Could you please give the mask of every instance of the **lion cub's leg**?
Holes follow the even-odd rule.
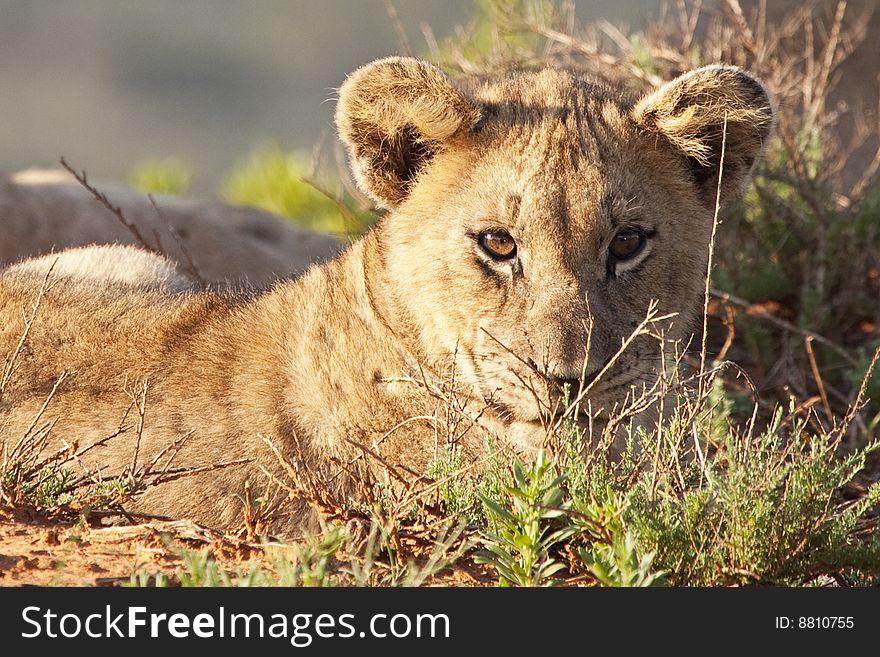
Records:
[[[199,288],[197,281],[179,269],[175,263],[157,254],[136,247],[125,245],[94,245],[85,247],[74,248],[22,261],[6,268],[3,273],[38,277],[43,278],[51,269],[53,278],[71,278],[99,283],[119,284],[171,293],[179,293]]]

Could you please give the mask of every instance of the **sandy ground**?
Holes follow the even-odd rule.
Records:
[[[168,586],[178,585],[177,572],[186,571],[184,553],[206,551],[226,573],[248,572],[255,564],[272,571],[273,564],[259,543],[249,543],[187,521],[157,521],[136,525],[96,526],[85,523],[43,518],[20,512],[13,517],[0,506],[0,586],[120,586],[132,582],[132,575],[149,576],[161,573],[169,579]],[[497,584],[497,576],[491,567],[477,564],[468,556],[457,560],[454,567],[437,572],[426,584],[434,586],[493,586]],[[416,567],[424,565],[434,549],[431,537],[423,531],[404,531],[400,538],[400,549],[407,561],[414,558]],[[386,585],[391,568],[380,556],[372,564],[376,585]],[[337,584],[355,584],[346,576],[337,580]],[[343,551],[338,555],[345,560],[351,558]],[[146,585],[154,585],[154,579],[146,578]],[[583,585],[579,577],[572,585]],[[284,553],[288,549],[276,543]],[[334,568],[343,564],[334,560]]]
[[[107,586],[127,583],[133,574],[162,572],[171,576],[182,563],[181,551],[208,549],[221,565],[230,569],[240,566],[247,571],[253,551],[240,549],[217,534],[187,522],[170,522],[128,526],[91,527],[81,522],[54,522],[42,520],[3,519],[0,515],[0,586],[50,585],[55,586]]]

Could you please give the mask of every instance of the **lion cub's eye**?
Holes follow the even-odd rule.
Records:
[[[478,242],[481,248],[492,258],[498,260],[505,260],[513,258],[516,254],[517,250],[517,246],[515,240],[507,233],[503,231],[490,231],[479,234],[478,238]]]
[[[618,261],[624,261],[634,257],[642,250],[646,242],[646,237],[644,233],[634,230],[628,229],[617,234],[612,240],[609,246],[609,251],[614,258]]]

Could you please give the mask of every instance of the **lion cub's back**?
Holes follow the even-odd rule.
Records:
[[[13,270],[0,273],[0,353],[5,357],[16,350],[23,334],[27,330],[26,346],[19,353],[16,380],[36,385],[57,377],[64,371],[75,371],[78,379],[99,376],[105,379],[119,373],[153,371],[173,350],[186,349],[212,321],[225,313],[233,302],[230,298],[210,293],[170,295],[164,292],[116,282],[97,283],[93,280],[69,277],[43,279],[30,271]]]

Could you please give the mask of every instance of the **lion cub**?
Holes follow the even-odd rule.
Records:
[[[281,470],[260,436],[268,437],[286,456],[318,473],[336,463],[376,464],[380,458],[400,472],[420,473],[445,442],[457,442],[469,459],[477,458],[489,432],[532,448],[544,438],[546,419],[558,411],[561,389],[593,381],[656,299],[659,313],[676,313],[664,329],[668,340],[688,337],[701,299],[716,193],[723,202],[739,194],[770,132],[774,115],[765,87],[741,69],[714,65],[687,73],[641,99],[629,100],[594,82],[558,69],[513,74],[480,84],[457,83],[431,64],[408,58],[389,58],[367,65],[350,76],[340,90],[336,120],[359,186],[389,211],[376,228],[334,260],[254,297],[211,293],[170,294],[144,284],[130,287],[63,275],[41,289],[40,277],[13,269],[0,276],[0,355],[14,354],[24,330],[23,317],[41,295],[39,308],[0,401],[2,440],[13,446],[39,416],[56,438],[86,446],[114,434],[146,381],[143,430],[132,427],[90,450],[81,459],[105,477],[175,451],[175,468],[231,464],[149,488],[133,501],[133,510],[229,527],[241,520],[241,489]],[[608,408],[634,387],[656,378],[657,344],[644,336],[633,341],[589,391],[592,409]],[[69,372],[40,417],[40,411],[62,372]],[[718,185],[723,144],[723,175]]]

